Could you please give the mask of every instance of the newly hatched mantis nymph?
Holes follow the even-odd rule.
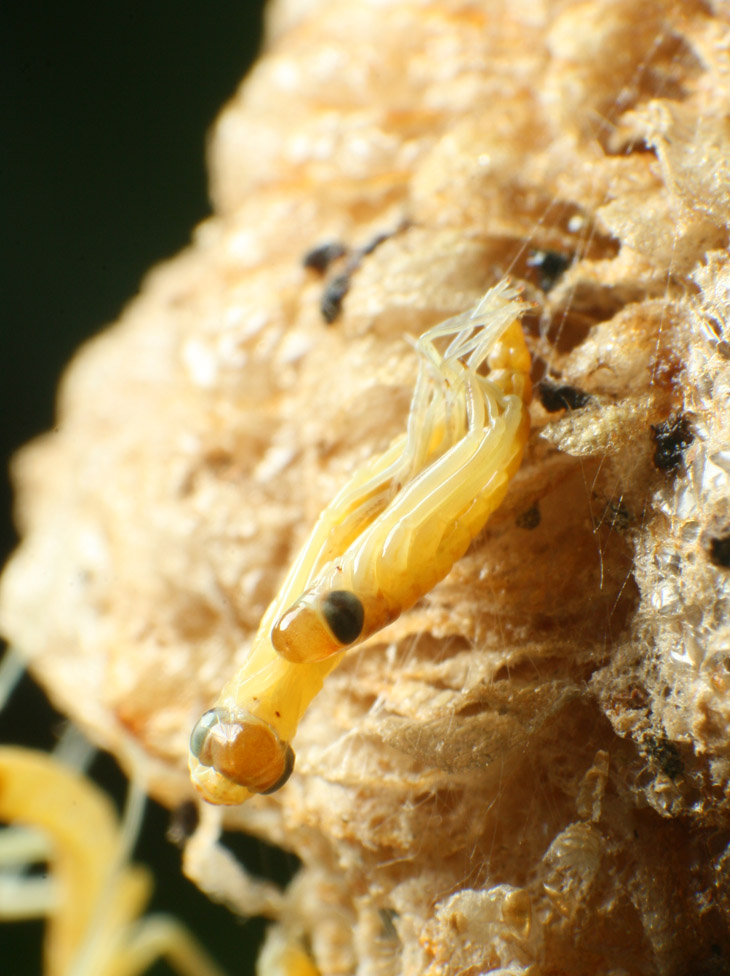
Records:
[[[238,805],[255,793],[271,793],[287,782],[295,757],[290,744],[301,717],[347,649],[362,642],[406,611],[449,572],[502,500],[521,460],[529,430],[530,360],[519,321],[525,307],[507,280],[488,291],[476,306],[428,330],[415,343],[421,360],[406,431],[386,452],[359,469],[323,511],[277,595],[266,612],[244,665],[226,684],[215,706],[203,715],[192,732],[189,759],[193,784],[208,802]],[[436,340],[451,338],[444,352],[437,351]]]

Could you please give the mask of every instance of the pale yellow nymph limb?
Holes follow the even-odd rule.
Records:
[[[524,307],[505,281],[489,292],[476,307],[426,332],[416,343],[421,362],[405,438],[398,439],[385,454],[360,470],[324,510],[276,598],[267,611],[243,667],[227,683],[214,707],[201,718],[191,737],[190,769],[195,786],[207,800],[218,803],[241,803],[252,794],[276,791],[290,775],[295,757],[289,744],[304,712],[345,649],[383,627],[437,583],[463,553],[500,501],[520,461],[529,426],[526,408],[530,393],[529,360],[518,319]],[[444,354],[438,352],[433,341],[446,336],[454,337]],[[485,362],[495,369],[489,379],[476,373]]]
[[[476,309],[432,329],[420,339],[417,346],[445,388],[450,409],[444,417],[422,416],[416,390],[408,430],[426,431],[429,440],[440,427],[447,450],[425,466],[347,550],[326,566],[306,592],[277,620],[271,637],[274,648],[291,662],[318,661],[368,638],[411,606],[446,575],[502,500],[509,482],[520,463],[529,428],[527,405],[530,397],[529,356],[517,317],[522,309],[504,283],[488,293]],[[456,336],[442,357],[437,353],[432,340],[445,335]],[[485,378],[476,372],[485,360],[494,370]]]
[[[12,893],[6,892],[8,878],[0,878],[0,923],[11,910],[13,918],[47,916],[43,971],[48,976],[138,976],[160,957],[166,958],[174,971],[187,976],[223,976],[221,971],[187,930],[174,918],[162,914],[138,918],[152,893],[152,878],[147,868],[128,863],[129,850],[134,842],[143,798],[133,796],[129,817],[120,825],[112,802],[91,780],[48,754],[15,746],[0,746],[0,819],[14,825],[24,825],[42,832],[31,859],[48,861],[50,877],[38,878],[15,874]],[[5,845],[0,868],[14,852]],[[13,971],[13,961],[8,959],[9,971]]]

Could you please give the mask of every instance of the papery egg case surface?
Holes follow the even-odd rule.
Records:
[[[287,890],[269,945],[301,945],[320,972],[411,973],[609,971],[671,974],[727,966],[730,865],[726,538],[730,535],[727,326],[730,110],[726,4],[616,3],[394,3],[274,4],[263,56],[214,127],[210,160],[214,215],[200,227],[190,248],[153,272],[118,324],[83,349],[63,380],[59,432],[24,449],[14,464],[24,541],[2,577],[1,624],[60,706],[130,766],[141,749],[151,790],[170,805],[191,796],[185,765],[190,730],[215,699],[222,679],[242,665],[262,616],[320,512],[356,469],[386,449],[405,427],[416,368],[406,339],[469,307],[507,272],[533,306],[522,321],[537,387],[525,457],[500,508],[446,578],[371,643],[346,653],[297,729],[297,765],[282,790],[225,813],[225,821],[297,852],[304,868]],[[211,889],[216,850],[199,835],[186,864]]]

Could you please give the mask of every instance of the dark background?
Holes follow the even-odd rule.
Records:
[[[2,562],[15,544],[6,459],[31,437],[53,426],[55,391],[60,372],[81,341],[115,319],[149,267],[185,246],[195,225],[210,212],[206,189],[205,138],[211,123],[252,62],[260,42],[262,0],[240,0],[236,3],[187,0],[125,3],[9,2],[1,16],[0,47],[5,113],[1,155],[3,198],[3,321],[0,327],[1,549]],[[152,907],[181,915],[231,975],[254,973],[255,946],[264,928],[260,921],[238,921],[224,909],[210,904],[188,882],[180,880],[178,851],[165,838],[168,813],[151,804],[135,857],[154,862],[158,888]],[[31,681],[25,678],[0,718],[0,740],[51,748],[63,724]],[[30,976],[39,971],[41,924],[0,925],[3,973],[7,976]],[[280,853],[252,842],[237,842],[237,852],[254,872],[284,879],[296,865]],[[100,754],[91,771],[120,800],[126,786],[112,759]],[[148,971],[156,976],[171,971],[160,963]]]

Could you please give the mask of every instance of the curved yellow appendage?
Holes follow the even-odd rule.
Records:
[[[385,509],[348,548],[327,564],[299,600],[276,621],[271,635],[274,648],[288,660],[300,663],[321,660],[367,639],[411,606],[445,576],[502,501],[510,481],[519,466],[529,431],[530,360],[518,318],[520,307],[506,286],[489,291],[480,306],[427,332],[417,343],[420,351],[433,370],[428,382],[439,385],[426,408],[416,389],[405,453],[419,459],[419,470]],[[434,349],[433,339],[446,335],[456,336],[442,358]],[[491,371],[486,378],[476,373],[485,360]]]
[[[256,976],[321,976],[320,971],[309,954],[304,949],[295,938],[289,937],[286,932],[278,926],[268,930],[266,942],[257,960]]]
[[[284,784],[293,767],[292,739],[302,715],[347,648],[367,639],[410,607],[448,573],[501,502],[520,462],[529,431],[530,359],[519,322],[524,307],[507,281],[490,290],[476,307],[427,331],[416,343],[421,359],[405,437],[359,471],[327,506],[261,624],[244,667],[226,684],[215,706],[198,722],[191,739],[190,769],[194,785],[210,803],[241,803],[253,793],[271,792]],[[445,336],[452,340],[443,354],[434,343]],[[491,371],[485,377],[478,372],[485,363]]]
[[[196,941],[174,918],[159,915],[138,918],[152,893],[153,881],[147,868],[126,861],[128,843],[110,799],[91,781],[46,753],[14,746],[0,746],[0,820],[37,828],[48,838],[47,857],[51,878],[58,896],[40,910],[48,916],[44,952],[44,973],[48,976],[67,976],[71,973],[99,976],[139,976],[159,957],[166,957],[176,971],[187,976],[224,976]],[[36,916],[38,905],[24,904],[23,892],[36,878],[19,879],[15,918]]]

